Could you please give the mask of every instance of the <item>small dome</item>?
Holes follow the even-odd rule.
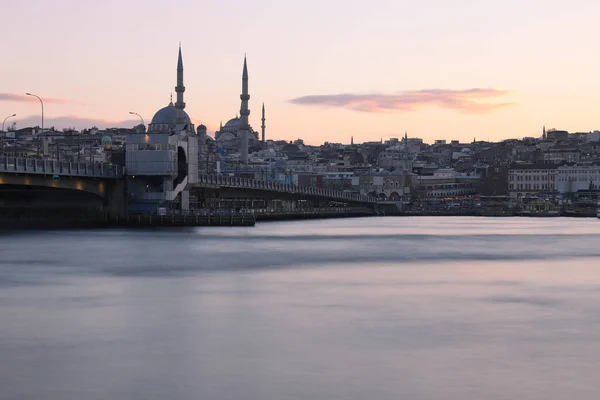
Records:
[[[206,135],[207,131],[207,127],[205,125],[201,124],[197,127],[197,134],[204,135]]]
[[[110,136],[106,135],[104,135],[101,139],[101,144],[104,145],[112,143],[112,138]]]
[[[172,105],[172,103],[167,106],[157,111],[152,119],[152,124],[163,124],[174,125],[178,114],[178,109]],[[192,123],[187,113],[183,110],[181,110],[184,119],[184,123]]]

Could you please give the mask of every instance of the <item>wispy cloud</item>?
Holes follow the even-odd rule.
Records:
[[[9,101],[24,102],[28,102],[33,101],[37,103],[38,99],[32,96],[28,96],[24,94],[6,93],[0,93],[0,101]],[[57,103],[62,104],[70,102],[66,99],[46,97],[42,97],[43,103]]]
[[[329,95],[312,95],[295,98],[289,101],[294,104],[344,108],[355,111],[374,113],[379,113],[399,111],[404,112],[415,111],[428,106],[435,106],[448,109],[452,109],[468,113],[485,113],[514,104],[505,102],[485,102],[489,100],[508,95],[508,91],[490,88],[474,88],[465,90],[455,90],[433,89],[403,92],[396,94],[354,94],[350,93]]]
[[[101,129],[120,127],[131,128],[140,123],[139,119],[123,120],[109,120],[98,118],[91,118],[72,115],[67,116],[49,117],[44,117],[44,124],[45,128],[54,127],[57,129],[70,128],[81,129],[90,128],[95,126]],[[40,116],[29,116],[24,118],[15,120],[19,128],[40,125]]]
[[[67,116],[44,117],[44,124],[45,128],[54,127],[57,129],[70,128],[74,128],[79,130],[93,127],[97,127],[101,129],[120,127],[131,128],[141,123],[139,119],[114,120],[100,118],[86,117],[74,115],[65,115]],[[41,122],[40,116],[34,115],[21,118],[11,119],[10,122],[15,121],[17,124],[18,128],[33,126],[39,126]],[[196,128],[202,123],[207,126],[208,133],[214,133],[219,127],[212,122],[193,119]],[[145,120],[146,125],[151,121]]]

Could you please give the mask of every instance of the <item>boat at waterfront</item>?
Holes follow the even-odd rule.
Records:
[[[519,216],[536,217],[556,217],[560,216],[560,210],[558,206],[553,202],[547,199],[536,198],[531,200],[524,203],[518,213]]]
[[[573,217],[592,217],[597,216],[597,210],[598,206],[593,200],[589,199],[581,199],[568,206],[564,208],[564,216]]]
[[[509,196],[481,196],[480,198],[476,199],[475,210],[476,215],[481,216],[499,217],[510,216],[515,216],[516,212],[514,205]]]

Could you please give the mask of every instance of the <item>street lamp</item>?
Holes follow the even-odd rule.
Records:
[[[130,111],[129,114],[138,116],[140,118],[142,125],[145,125],[144,122],[143,118],[137,113],[133,112]]]
[[[4,133],[4,129],[6,120],[12,117],[15,117],[16,115],[17,114],[13,114],[8,116],[3,120],[2,126],[2,130]]]
[[[43,103],[42,99],[38,96],[34,94],[28,93],[26,93],[26,95],[35,97],[40,101],[41,105],[41,112],[42,110],[41,117],[41,125],[42,137],[44,134],[44,110]],[[39,155],[39,146],[38,148],[38,157]]]
[[[44,132],[44,108],[42,99],[38,96],[34,94],[28,93],[26,93],[26,95],[35,97],[40,101],[41,105],[41,125],[42,135]]]

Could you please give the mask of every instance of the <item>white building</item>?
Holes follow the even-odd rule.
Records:
[[[515,198],[542,193],[552,193],[557,192],[557,166],[550,164],[515,164],[509,169],[508,184],[510,196]]]
[[[592,164],[580,165],[577,164],[573,165],[562,165],[557,168],[557,191],[561,193],[570,193],[574,192],[600,188],[600,166],[596,164]]]

